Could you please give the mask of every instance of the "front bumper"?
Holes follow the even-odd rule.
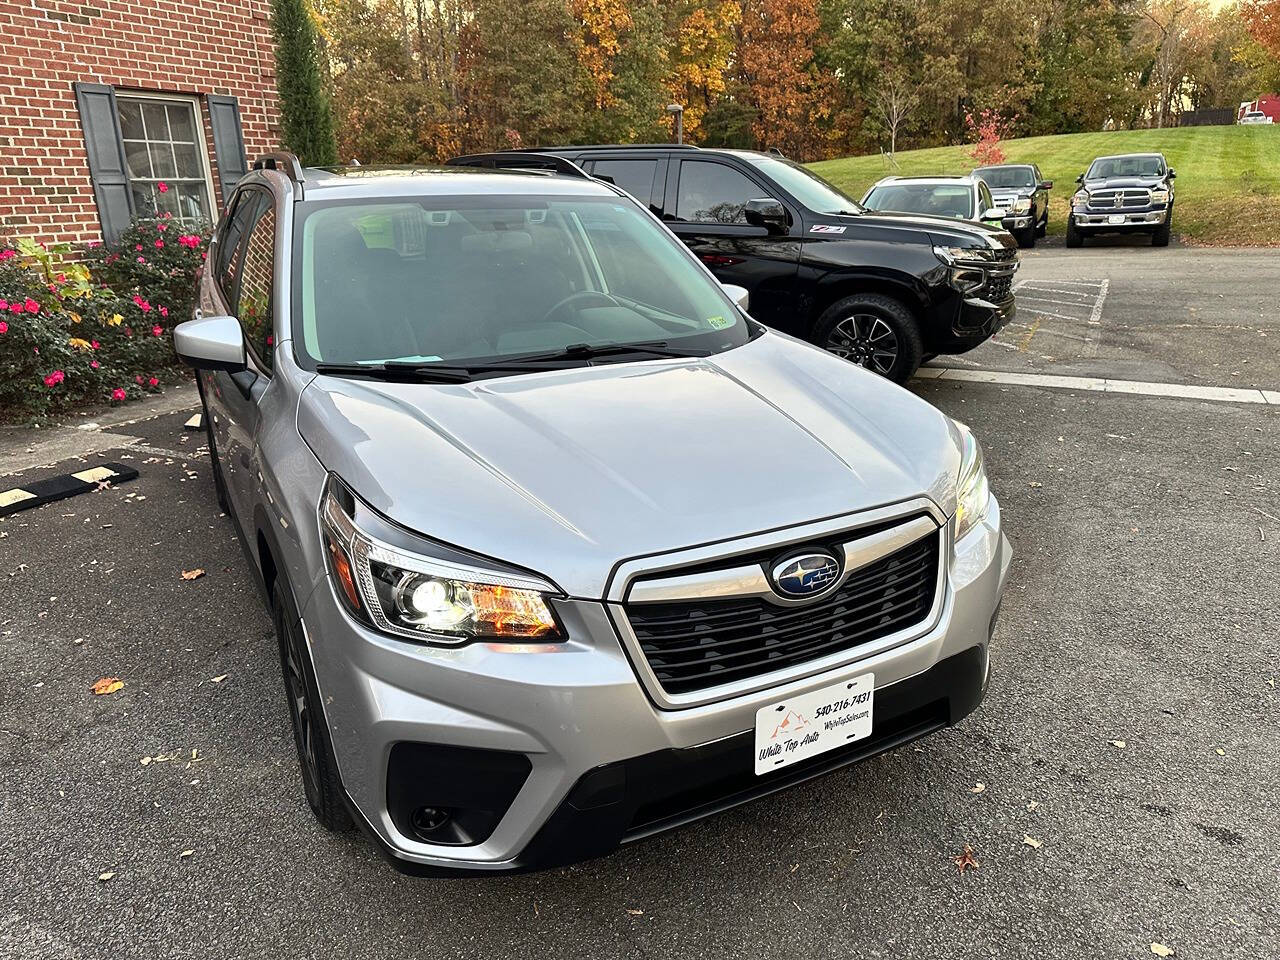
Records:
[[[620,843],[655,833],[878,753],[957,721],[975,707],[985,690],[988,642],[1008,574],[1011,550],[1001,528],[1000,507],[993,497],[988,517],[953,548],[949,522],[942,532],[946,563],[939,615],[925,633],[830,670],[733,697],[679,709],[660,709],[645,692],[604,602],[571,600],[556,603],[571,640],[562,644],[525,646],[478,644],[452,649],[430,648],[380,635],[350,620],[325,582],[314,591],[304,607],[303,621],[345,791],[354,814],[396,866],[409,872],[528,870],[603,854]],[[763,705],[871,671],[877,676],[875,727],[871,738],[761,778],[751,772],[754,714]],[[459,845],[421,842],[394,808],[403,791],[455,780],[459,769],[499,785],[502,806],[481,841]],[[429,745],[418,760],[425,768],[406,769],[404,744]],[[432,750],[444,751],[443,766],[434,766]]]
[[[1030,212],[1023,214],[1018,214],[1007,216],[1001,221],[1002,227],[1007,230],[1012,231],[1022,230],[1031,226],[1033,222],[1033,218]]]
[[[1157,208],[1115,213],[1074,210],[1071,215],[1076,229],[1094,232],[1146,231],[1154,229],[1164,223],[1168,216],[1168,208]]]

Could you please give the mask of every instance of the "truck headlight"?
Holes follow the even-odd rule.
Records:
[[[1168,203],[1169,193],[1167,189],[1159,189],[1157,190],[1152,190],[1150,196],[1151,203],[1158,204]]]
[[[1026,213],[1030,211],[1031,207],[1031,198],[1027,197],[1018,197],[1015,201],[1013,210],[1017,213]]]
[[[995,261],[995,251],[988,247],[974,247],[934,246],[935,255],[943,262],[949,264],[960,262],[971,262],[986,263]]]
[[[1073,205],[1083,206],[1087,204],[1090,198],[1090,196],[1087,191],[1082,189],[1078,191],[1073,195],[1072,200]]]
[[[421,553],[385,542],[357,524],[356,514],[367,511],[342,484],[331,477],[320,507],[325,552],[336,593],[346,608],[357,619],[384,632],[438,645],[455,646],[475,639],[517,642],[559,640],[564,635],[547,601],[555,588],[533,576],[466,563],[453,556],[432,556],[428,542]],[[378,517],[377,524],[390,527],[390,522]],[[454,553],[442,548],[439,553]]]
[[[989,484],[985,473],[981,448],[970,430],[962,424],[958,424],[961,428],[964,446],[958,482],[955,538],[957,542],[985,518],[989,509],[990,493]]]

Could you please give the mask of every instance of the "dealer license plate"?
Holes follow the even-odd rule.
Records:
[[[874,699],[874,674],[869,673],[758,709],[756,714],[755,733],[755,774],[760,775],[871,736]]]
[[[1109,215],[1108,220],[1109,224],[1116,225],[1124,224],[1126,221],[1126,216],[1122,214]]]

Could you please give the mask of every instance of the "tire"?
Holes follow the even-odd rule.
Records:
[[[1166,247],[1170,244],[1172,214],[1170,214],[1163,223],[1153,232],[1151,241],[1153,247]]]
[[[203,382],[197,377],[198,390],[201,400],[201,406],[202,418],[205,428],[210,459],[217,504],[223,513],[230,515],[230,510],[225,481],[220,467],[215,438],[212,429],[212,419],[205,399]]]
[[[814,342],[835,355],[866,368],[900,384],[910,379],[922,362],[923,348],[919,327],[912,313],[900,302],[890,297],[877,294],[860,294],[845,298],[833,304],[824,311],[814,328]]]
[[[1083,246],[1083,236],[1076,228],[1073,220],[1069,214],[1067,223],[1065,244],[1069,248],[1079,248]]]
[[[305,797],[316,818],[328,830],[336,832],[350,831],[354,825],[343,798],[344,794],[316,683],[297,614],[286,586],[277,578],[272,589],[272,617],[279,645],[285,696],[291,719]]]
[[[1037,229],[1034,224],[1015,234],[1016,239],[1019,247],[1024,248],[1034,248],[1036,243],[1037,233]]]
[[[1036,227],[1037,236],[1042,237],[1047,236],[1048,214],[1048,209],[1046,208],[1043,216]]]

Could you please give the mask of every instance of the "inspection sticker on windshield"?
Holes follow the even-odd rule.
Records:
[[[761,708],[756,713],[755,736],[755,774],[760,775],[870,736],[872,732],[874,689],[874,674],[869,673]]]
[[[829,224],[815,224],[810,227],[809,233],[820,233],[843,234],[846,230],[846,226]]]

